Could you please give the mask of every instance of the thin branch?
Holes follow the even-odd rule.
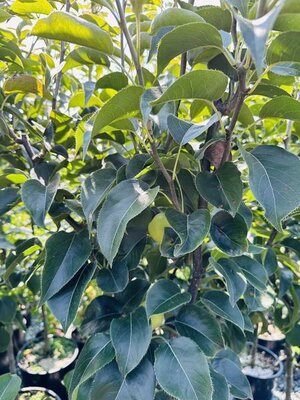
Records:
[[[144,79],[141,65],[135,48],[130,34],[128,30],[127,24],[126,22],[124,10],[120,0],[116,0],[116,3],[120,19],[119,20],[120,29],[122,30],[126,39],[132,58],[137,73],[139,84],[144,87]]]
[[[68,222],[71,227],[76,231],[80,231],[83,227],[80,223],[77,222],[69,215],[65,217],[66,222]]]
[[[197,298],[198,290],[204,270],[203,263],[202,250],[202,246],[199,246],[193,253],[193,274],[191,283],[189,289],[189,291],[192,297],[191,302],[192,304],[196,302]]]
[[[27,135],[22,133],[21,138],[16,135],[14,131],[10,128],[8,128],[9,130],[9,136],[13,139],[15,143],[23,146],[32,164],[35,164],[40,161],[40,155],[35,154],[35,153],[30,143]]]
[[[266,244],[267,247],[272,247],[274,241],[276,237],[278,232],[277,231],[275,228],[273,228],[267,241]]]

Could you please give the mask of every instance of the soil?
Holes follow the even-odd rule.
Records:
[[[275,384],[273,390],[274,400],[285,400],[285,392],[284,394],[285,386],[285,374],[283,374],[275,380]],[[294,382],[293,389],[294,393],[292,395],[292,400],[300,400],[300,369],[295,367],[294,372]]]
[[[18,395],[17,400],[54,400],[55,398],[46,393],[42,391],[36,391],[32,392],[26,392]]]
[[[270,378],[275,375],[278,370],[277,360],[269,356],[264,352],[257,351],[255,361],[255,366],[251,368],[251,355],[246,353],[242,354],[240,358],[243,368],[242,370],[245,375],[258,378],[265,379]]]
[[[273,325],[269,325],[268,330],[268,332],[266,332],[263,334],[259,335],[259,339],[260,339],[271,341],[275,341],[282,340],[286,337],[285,336],[277,327]]]
[[[46,355],[44,352],[44,341],[31,342],[22,352],[19,362],[20,367],[30,373],[35,374],[53,373],[67,366],[72,360],[76,345],[70,340],[63,337],[49,337],[49,351]]]

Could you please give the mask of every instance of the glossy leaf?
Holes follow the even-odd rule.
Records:
[[[131,281],[122,292],[115,294],[115,298],[122,304],[122,309],[126,312],[131,312],[140,306],[145,295],[150,285],[149,282],[144,279],[137,278]]]
[[[264,66],[264,60],[265,54],[266,44],[270,31],[271,31],[285,0],[281,0],[265,15],[263,17],[253,20],[246,19],[240,16],[236,15],[240,28],[242,34],[246,44],[248,47],[253,58],[258,74],[261,74]]]
[[[147,184],[134,180],[127,180],[120,183],[110,191],[104,204],[99,213],[97,224],[97,234],[99,245],[104,256],[105,256],[111,265],[117,253],[124,235],[128,222],[138,215],[152,203],[158,192],[158,188],[149,189]]]
[[[128,268],[126,263],[122,261],[118,262],[114,262],[111,268],[110,267],[106,268],[102,268],[98,273],[97,278],[97,282],[99,286],[103,291],[111,293],[115,293],[120,292],[125,289],[128,282]]]
[[[241,298],[245,291],[247,286],[247,283],[241,272],[239,267],[233,260],[222,258],[216,261],[210,257],[210,262],[215,270],[224,278],[229,296],[230,305],[234,306],[239,299]]]
[[[104,128],[112,123],[121,119],[133,117],[138,113],[140,106],[140,98],[143,93],[143,88],[136,86],[130,86],[123,89],[114,96],[104,104],[97,114],[94,124],[92,134],[94,136],[102,131]]]
[[[113,89],[117,91],[119,91],[126,87],[128,84],[128,80],[127,76],[123,73],[119,72],[112,72],[100,78],[96,83],[96,89]]]
[[[28,75],[20,75],[22,76],[17,76],[6,80],[3,85],[4,92],[7,94],[22,93],[32,93],[37,95],[43,97],[45,93],[43,82],[38,79],[32,76]]]
[[[213,290],[205,293],[201,298],[202,303],[207,306],[210,310],[222,318],[231,322],[242,330],[244,329],[244,319],[237,305],[232,306],[230,303],[229,297],[226,293],[219,291]]]
[[[180,400],[212,400],[212,396],[213,390],[207,360],[198,346],[190,338],[180,337],[171,340],[160,345],[155,352],[155,373],[160,386],[170,395]]]
[[[246,252],[248,247],[247,240],[247,235],[248,229],[244,219],[238,214],[233,218],[231,215],[224,211],[220,211],[213,216],[211,223],[210,233],[213,240],[220,250],[232,256],[237,256],[241,255]]]
[[[268,65],[273,66],[272,71],[279,74],[286,75],[292,75],[299,76],[300,72],[300,59],[299,52],[300,46],[299,42],[300,36],[300,32],[295,32],[285,32],[277,36],[272,42],[268,49],[266,59]]]
[[[173,58],[189,50],[200,47],[222,49],[223,45],[222,42],[222,38],[218,30],[213,26],[206,23],[197,22],[187,24],[177,27],[170,32],[163,36],[159,44],[157,57],[158,69],[157,73],[160,74]]]
[[[225,91],[228,79],[222,72],[210,70],[197,70],[188,73],[178,79],[163,93],[161,97],[154,101],[152,105],[162,104],[166,102],[184,99],[202,99],[212,101],[221,98]]]
[[[195,124],[188,122],[182,120],[173,115],[169,115],[167,119],[168,128],[170,133],[175,141],[182,146],[188,143],[192,140],[197,138],[211,126],[218,121],[218,116],[215,114],[207,120],[199,124]]]
[[[16,316],[17,306],[16,302],[13,297],[7,296],[2,296],[0,299],[0,322],[4,324],[11,324]]]
[[[12,188],[8,187],[0,190],[0,215],[4,214],[8,211],[17,203],[20,198],[19,193],[18,195],[19,189],[17,188]]]
[[[81,196],[81,202],[84,213],[90,228],[94,218],[95,212],[105,198],[107,194],[111,188],[114,182],[116,174],[116,170],[107,168],[96,171],[89,175],[85,180],[82,185]]]
[[[225,378],[222,374],[220,374],[213,369],[211,367],[210,372],[210,374],[212,379],[213,389],[214,387],[213,396],[213,400],[228,400],[229,398],[229,386]]]
[[[57,191],[60,180],[59,174],[56,174],[52,180],[46,185],[35,179],[29,179],[23,184],[21,193],[22,199],[26,207],[32,216],[35,223],[40,227],[45,228],[45,218],[51,206]]]
[[[76,362],[75,368],[72,377],[69,389],[69,395],[71,400],[76,400],[78,388],[98,371],[104,367],[113,360],[115,354],[110,338],[106,335],[102,333],[98,333],[90,337],[84,346]]]
[[[120,371],[123,376],[125,376],[137,367],[145,355],[149,347],[152,335],[152,330],[150,325],[144,308],[140,306],[137,310],[126,317],[118,319],[114,319],[111,324],[110,333],[113,346],[115,350],[117,363]]]
[[[234,164],[230,162],[227,162],[213,173],[203,171],[198,174],[196,178],[196,186],[199,194],[216,207],[219,208],[223,208],[227,211],[231,212],[234,217],[242,201],[243,187],[240,172]]]
[[[104,53],[111,54],[113,53],[113,43],[108,33],[100,28],[95,24],[62,11],[53,11],[47,18],[38,20],[38,21],[34,26],[31,33],[36,36],[49,39],[65,41],[92,48]]]
[[[13,400],[17,397],[19,390],[21,386],[21,379],[16,375],[11,374],[7,373],[0,376],[0,400]]]
[[[232,260],[240,267],[248,282],[257,289],[262,291],[266,290],[266,286],[268,279],[267,273],[263,265],[254,259],[247,256],[240,256],[242,257],[237,257]]]
[[[300,205],[300,161],[298,157],[291,153],[279,147],[271,145],[263,145],[257,147],[249,153],[242,149],[243,156],[248,165],[249,171],[249,179],[250,187],[255,197],[265,210],[265,217],[278,231],[282,230],[281,222]]]
[[[60,322],[65,332],[66,332],[74,320],[76,316],[83,294],[88,284],[92,278],[96,268],[96,264],[89,264],[82,268],[61,290],[48,300],[48,305],[51,310],[55,316]]]
[[[181,293],[180,288],[174,282],[165,279],[161,279],[155,283],[151,286],[147,293],[146,300],[146,309],[148,317],[152,315],[160,314],[166,312],[171,311],[184,304],[188,303],[191,299],[191,295],[188,293]]]
[[[160,29],[171,26],[178,26],[194,22],[203,22],[203,18],[197,14],[189,10],[182,9],[178,8],[168,8],[162,12],[155,17],[152,23],[151,27],[151,31],[152,35],[156,34]]]
[[[32,13],[43,14],[49,14],[53,9],[52,5],[46,0],[15,0],[11,6],[10,8],[14,13],[19,14],[28,14]]]
[[[289,96],[279,96],[274,98],[265,104],[262,108],[260,112],[260,117],[264,119],[269,118],[278,118],[291,120],[296,121],[300,121],[300,102],[297,100]]]
[[[74,232],[69,233],[61,231],[52,235],[47,241],[45,246],[46,252],[46,259],[43,271],[41,291],[41,303],[45,302],[59,292],[76,274],[87,260],[92,250],[87,230],[76,233]]]
[[[206,210],[195,210],[191,215],[186,215],[171,208],[166,211],[166,216],[172,228],[177,234],[179,238],[180,243],[175,243],[174,252],[174,257],[179,257],[186,254],[193,252],[197,248],[198,248],[205,238],[209,231],[210,223],[210,213]]]
[[[245,17],[246,17],[248,12],[249,0],[226,0],[227,4],[228,3],[239,10],[244,18]]]
[[[101,393],[101,400],[129,400],[136,399],[153,400],[154,396],[155,380],[154,372],[152,364],[145,358],[136,369],[135,369],[125,377],[123,377],[118,369],[116,362],[112,362],[99,371],[95,376],[90,393],[90,400],[99,400],[99,393]]]
[[[220,326],[218,322],[213,315],[208,312],[204,307],[200,307],[197,305],[187,305],[182,308],[176,317],[175,326],[179,333],[183,336],[188,337],[194,341],[207,356],[213,356],[217,350],[224,346],[224,343]]]

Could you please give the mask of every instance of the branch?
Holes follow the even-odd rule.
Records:
[[[189,289],[189,291],[192,297],[191,302],[193,304],[196,302],[197,298],[198,290],[202,276],[204,272],[202,253],[202,246],[199,246],[193,253],[193,274],[191,283]]]
[[[132,58],[137,74],[140,86],[144,86],[144,79],[142,70],[139,58],[138,57],[135,47],[134,47],[130,33],[129,33],[125,17],[124,10],[121,4],[120,0],[116,0],[116,4],[117,6],[120,19],[119,20],[119,25],[126,39]]]
[[[8,127],[10,136],[14,141],[15,143],[23,146],[32,164],[35,164],[40,161],[40,155],[35,154],[35,153],[30,143],[27,135],[26,134],[22,134],[21,137],[22,138],[18,137],[12,129]]]
[[[273,228],[270,235],[268,241],[267,239],[266,246],[268,247],[272,247],[274,241],[276,237],[278,232],[277,231],[275,228]]]

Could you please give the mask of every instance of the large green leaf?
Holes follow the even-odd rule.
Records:
[[[192,305],[187,305],[181,309],[176,318],[175,325],[179,333],[183,336],[191,338],[201,349],[207,356],[213,356],[224,344],[220,326],[216,318],[203,307]]]
[[[240,29],[246,44],[248,47],[253,58],[258,74],[262,72],[264,65],[264,61],[266,48],[266,44],[270,31],[271,31],[285,0],[280,0],[268,13],[259,19],[251,20],[243,18],[242,16],[236,15],[236,17],[239,23]]]
[[[213,173],[203,171],[198,174],[196,178],[196,187],[200,195],[206,199],[209,202],[218,208],[223,208],[226,210],[231,212],[234,217],[242,201],[243,187],[241,179],[241,175],[237,167],[232,162],[227,162]]]
[[[94,217],[95,212],[100,205],[111,188],[114,182],[116,174],[116,170],[111,168],[107,168],[96,171],[89,175],[85,180],[82,185],[81,194],[81,204],[89,226],[91,228]]]
[[[93,136],[99,133],[108,125],[118,120],[135,116],[138,112],[140,107],[140,98],[144,91],[143,87],[135,86],[130,86],[123,89],[110,99],[104,105],[97,114],[94,124],[92,134]]]
[[[113,43],[108,33],[100,28],[95,24],[62,11],[53,11],[47,18],[38,20],[34,26],[31,33],[36,36],[49,39],[65,41],[92,48],[104,53],[109,54],[113,54]]]
[[[220,211],[215,214],[212,219],[211,224],[210,233],[213,240],[216,245],[224,252],[229,255],[234,256],[238,256],[243,254],[247,250],[248,246],[247,239],[247,235],[248,229],[244,219],[238,214],[234,217],[225,211]]]
[[[30,75],[24,75],[16,76],[8,79],[4,82],[3,87],[4,91],[6,95],[17,93],[32,93],[42,97],[42,96],[46,96],[45,90],[42,81]]]
[[[52,312],[55,316],[60,322],[65,332],[66,332],[75,318],[79,307],[82,296],[86,287],[92,278],[96,268],[96,264],[88,264],[77,273],[61,290],[48,300],[48,304]],[[62,304],[64,305],[62,308]]]
[[[59,175],[57,173],[52,180],[46,185],[42,184],[39,180],[33,179],[28,180],[23,184],[21,193],[22,199],[26,207],[32,216],[35,223],[40,227],[45,227],[44,222],[46,215],[49,210],[51,206],[57,191],[60,179]]]
[[[228,400],[229,398],[229,386],[224,376],[215,371],[214,369],[210,368],[210,373],[212,380],[214,390],[213,393],[213,400]]]
[[[272,42],[268,49],[266,59],[268,65],[273,66],[272,71],[284,75],[292,75],[299,76],[300,72],[300,36],[300,32],[285,32],[277,36]]]
[[[239,257],[233,258],[233,262],[237,264],[243,272],[248,282],[258,290],[262,291],[266,290],[266,285],[268,280],[268,276],[264,266],[254,259],[247,256],[243,256]]]
[[[145,295],[150,285],[148,281],[144,279],[137,278],[131,281],[122,292],[115,294],[115,298],[122,304],[122,308],[125,313],[133,311],[140,306]]]
[[[213,26],[220,31],[230,32],[232,23],[232,16],[229,10],[218,6],[207,4],[197,8],[197,14],[201,16],[205,21]],[[182,0],[180,4],[184,4]]]
[[[111,265],[117,253],[124,235],[128,222],[138,215],[150,205],[154,200],[158,192],[158,187],[151,189],[142,181],[132,180],[123,181],[111,190],[102,208],[99,213],[97,224],[97,235],[99,244],[102,252]]]
[[[64,66],[62,70],[63,73],[67,72],[70,69],[83,65],[92,66],[96,64],[99,65],[104,65],[108,67],[110,66],[110,62],[108,56],[101,52],[94,49],[83,46],[80,46],[69,53],[66,58]]]
[[[179,337],[163,343],[159,347],[155,352],[155,373],[160,386],[169,394],[179,400],[212,400],[213,389],[208,364],[206,358],[198,346],[191,339],[184,337]]]
[[[4,324],[11,324],[16,316],[17,306],[16,302],[12,297],[8,296],[4,296],[0,297],[0,322]]]
[[[125,376],[138,366],[147,351],[150,344],[152,334],[152,330],[147,317],[144,307],[140,307],[136,311],[121,319],[114,319],[111,324],[110,333],[112,342],[116,355],[116,359],[119,369],[123,376]]]
[[[98,333],[89,338],[82,350],[76,362],[75,368],[73,373],[69,389],[70,400],[76,400],[78,388],[98,371],[113,360],[115,354],[110,338],[106,335],[102,333]]]
[[[289,96],[279,96],[274,98],[265,104],[262,108],[260,112],[260,118],[278,118],[291,120],[296,121],[300,121],[300,102],[297,100]]]
[[[300,29],[300,13],[281,13],[278,17],[276,21],[274,26],[274,30],[283,31],[299,31]]]
[[[46,0],[15,0],[11,6],[10,8],[14,13],[19,14],[28,14],[32,13],[43,14],[50,14],[53,9],[52,5]]]
[[[233,260],[222,258],[217,261],[210,257],[210,262],[214,268],[225,280],[226,286],[229,296],[230,305],[234,306],[237,301],[239,300],[246,290],[247,284],[246,280],[241,273],[240,267],[236,265]]]
[[[197,70],[186,74],[178,79],[156,100],[151,105],[155,105],[171,101],[185,99],[202,99],[210,101],[213,101],[221,98],[224,93],[227,86],[228,79],[225,74],[219,71],[207,70]]]
[[[189,302],[191,299],[191,295],[188,293],[181,293],[180,288],[173,282],[169,280],[165,279],[161,279],[155,283],[151,286],[147,293],[146,300],[146,306],[147,314],[150,318],[151,315],[159,314],[171,311],[184,304]]]
[[[73,232],[69,233],[61,231],[52,235],[47,241],[45,245],[46,255],[46,259],[42,275],[41,298],[41,303],[45,302],[59,292],[76,274],[87,260],[92,250],[88,232],[85,230],[77,233]]]
[[[19,189],[17,188],[12,188],[8,187],[0,190],[0,215],[4,214],[12,208],[20,198],[19,193],[18,195]]]
[[[21,386],[21,379],[16,375],[12,375],[8,373],[7,374],[1,375],[0,378],[0,400],[13,400],[17,397],[19,390]]]
[[[168,8],[162,12],[157,15],[154,19],[151,26],[151,31],[152,35],[156,34],[160,30],[167,27],[174,26],[178,26],[194,22],[202,22],[204,21],[202,17],[192,11],[178,8]]]
[[[199,124],[195,124],[188,122],[182,120],[171,114],[167,117],[167,123],[169,131],[171,135],[176,142],[181,145],[185,145],[192,140],[198,137],[204,132],[211,126],[218,121],[218,116],[219,115],[215,114],[211,117],[203,122]]]
[[[197,248],[198,248],[205,238],[209,231],[210,223],[210,215],[208,211],[203,209],[194,211],[191,215],[186,215],[174,209],[169,208],[166,212],[166,216],[172,228],[177,234],[179,238],[179,243],[175,242],[174,253],[174,257],[179,257],[183,255],[188,254],[192,252]]]
[[[298,207],[300,203],[300,161],[297,156],[279,147],[271,145],[262,145],[249,152],[242,149],[242,153],[244,158],[247,163],[249,170],[249,177],[250,187],[255,197],[265,210],[265,216],[278,231],[282,231],[282,220]]]
[[[213,290],[205,293],[201,298],[202,303],[208,307],[211,311],[218,315],[222,318],[231,322],[238,327],[243,330],[244,328],[244,319],[237,305],[232,306],[228,295],[221,291]]]
[[[126,87],[128,84],[128,79],[126,75],[124,73],[120,72],[113,72],[108,74],[101,77],[96,83],[96,89],[106,89],[110,88],[119,91]]]
[[[89,399],[92,400],[99,400],[99,393],[102,400],[131,400],[136,399],[153,400],[154,396],[155,382],[155,378],[153,366],[146,358],[130,373],[124,377],[121,374],[116,363],[117,362],[112,362],[97,372],[94,381],[93,381]]]
[[[205,47],[222,49],[223,45],[222,42],[222,38],[218,30],[210,24],[198,22],[186,24],[180,26],[163,36],[159,44],[157,58],[158,69],[157,73],[160,74],[173,58],[189,50],[200,47]]]
[[[120,292],[125,289],[128,283],[129,275],[128,270],[127,263],[123,261],[115,261],[111,267],[103,268],[98,272],[97,277],[97,282],[99,287],[105,292],[112,293],[116,293]]]

